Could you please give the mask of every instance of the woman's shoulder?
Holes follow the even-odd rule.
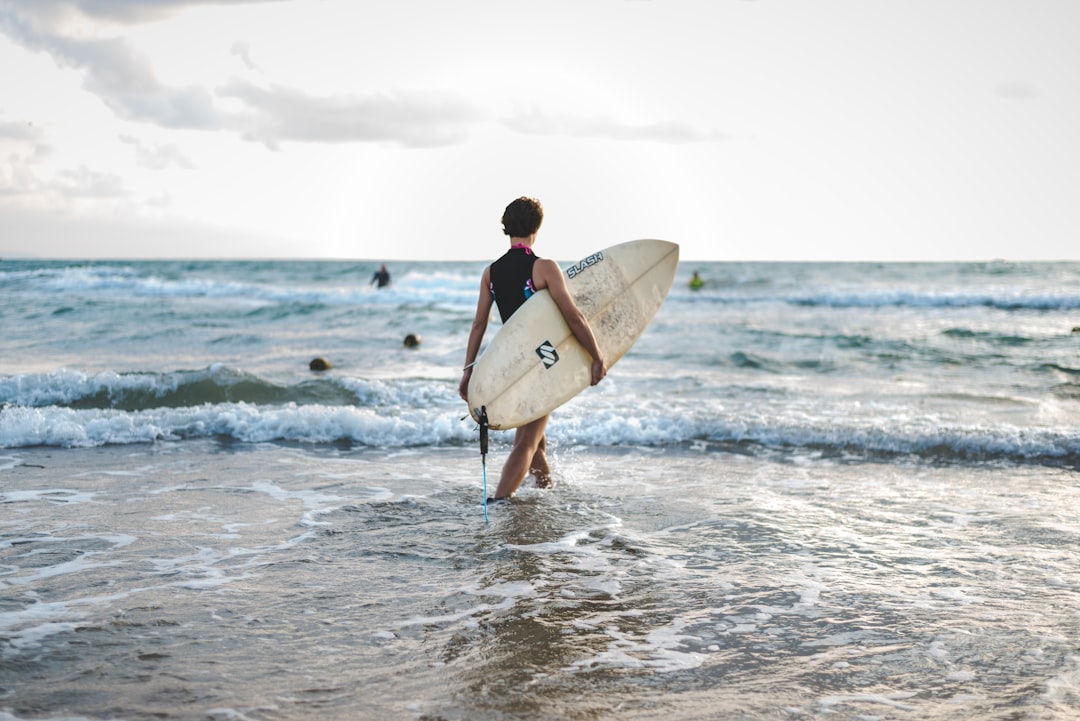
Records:
[[[550,273],[561,274],[561,269],[555,261],[551,259],[537,257],[535,260],[533,267],[534,273],[539,270],[545,273]]]
[[[557,283],[562,277],[562,270],[554,260],[542,258],[537,258],[534,264],[532,273],[535,285],[539,290],[554,282]]]

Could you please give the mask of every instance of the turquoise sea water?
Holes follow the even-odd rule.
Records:
[[[477,432],[455,392],[482,266],[474,263],[389,263],[395,284],[381,292],[368,285],[376,264],[344,262],[3,262],[0,278],[0,718],[745,719],[1070,719],[1080,705],[1080,497],[1080,264],[796,264],[683,262],[671,294],[647,333],[602,383],[557,411],[549,427],[557,487],[546,492],[527,486],[484,524]],[[488,471],[502,464],[510,434],[493,433]],[[316,355],[335,365],[325,374],[307,370]],[[707,280],[700,292],[686,286],[695,269]],[[415,350],[402,345],[408,332],[423,338]]]

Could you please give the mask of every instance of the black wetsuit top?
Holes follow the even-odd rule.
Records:
[[[490,266],[490,291],[498,307],[503,322],[507,321],[511,316],[535,291],[532,278],[533,265],[538,258],[528,247],[522,245],[512,247]]]

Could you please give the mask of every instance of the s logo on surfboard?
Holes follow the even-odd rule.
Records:
[[[535,349],[536,354],[538,355],[546,369],[549,369],[559,361],[559,355],[554,345],[548,339]]]

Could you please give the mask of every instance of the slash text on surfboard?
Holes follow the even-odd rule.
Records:
[[[568,278],[573,278],[588,268],[604,260],[603,252],[599,251],[583,259],[576,264],[569,267],[566,271]]]

